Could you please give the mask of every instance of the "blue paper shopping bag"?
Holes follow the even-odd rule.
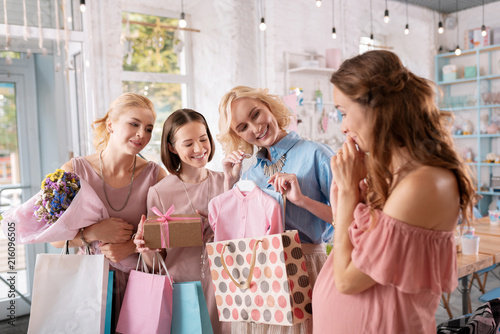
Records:
[[[209,334],[213,334],[213,331],[203,290],[200,281],[195,281],[191,282],[173,283],[173,304],[172,321],[171,334],[188,334],[192,333]]]
[[[109,271],[108,283],[107,288],[106,310],[105,321],[105,326],[104,333],[107,334],[111,334],[111,329],[112,309],[113,287],[114,271]]]

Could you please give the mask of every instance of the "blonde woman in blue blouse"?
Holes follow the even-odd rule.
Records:
[[[245,154],[253,154],[255,146],[259,148],[256,154],[257,160],[242,177],[254,181],[261,189],[274,191],[277,200],[285,192],[287,201],[285,217],[285,230],[298,230],[305,258],[311,286],[313,286],[317,276],[327,257],[324,244],[333,237],[332,215],[329,199],[330,187],[332,176],[329,162],[334,153],[329,147],[315,142],[304,140],[295,132],[286,133],[286,129],[290,122],[291,114],[279,96],[269,94],[269,90],[242,86],[237,86],[223,96],[219,106],[219,134],[217,138],[221,143],[226,156],[222,162],[225,176],[225,190],[230,189],[240,179],[241,163]],[[312,321],[308,321],[294,326],[277,326],[249,323],[233,323],[232,333],[312,333]]]

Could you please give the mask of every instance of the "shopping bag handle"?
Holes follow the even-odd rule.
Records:
[[[160,254],[155,253],[153,257],[153,275],[154,273],[154,268],[155,258],[158,258],[159,269],[158,274],[163,276],[167,276],[172,287],[173,289],[173,280],[168,271],[167,267],[163,258]],[[162,267],[165,272],[165,275],[162,275]]]
[[[250,269],[249,274],[245,282],[240,283],[235,280],[229,271],[227,267],[223,256],[225,250],[228,245],[229,244],[224,244],[221,254],[221,262],[224,269],[228,275],[229,277],[238,288],[242,289],[246,289],[250,288],[250,285],[253,278],[254,266],[255,268],[256,255],[257,245],[263,241],[261,240],[257,240],[254,246],[252,257],[250,264]]]
[[[138,260],[136,267],[136,271],[140,271],[145,273],[149,273],[149,270],[145,261],[142,255],[142,253],[139,253]],[[139,266],[141,263],[141,268],[139,268]]]
[[[61,254],[62,255],[70,255],[69,250],[69,240],[66,240],[63,247]],[[89,246],[85,246],[85,255],[93,255]]]

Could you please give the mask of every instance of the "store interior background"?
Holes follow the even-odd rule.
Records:
[[[408,69],[425,78],[435,81],[435,57],[440,49],[453,52],[458,44],[464,49],[464,34],[466,30],[480,28],[483,23],[483,3],[475,0],[475,7],[448,14],[441,13],[412,3],[429,1],[339,0],[322,0],[322,6],[317,8],[315,0],[141,0],[87,0],[85,13],[78,12],[80,0],[62,0],[67,4],[68,14],[73,13],[74,31],[59,34],[61,53],[57,54],[57,37],[54,28],[44,30],[47,55],[43,55],[38,47],[37,0],[25,0],[32,37],[27,42],[22,38],[22,0],[6,0],[9,22],[21,22],[9,29],[12,39],[10,50],[24,52],[29,48],[33,51],[33,60],[16,59],[10,64],[0,57],[0,75],[6,76],[31,70],[25,77],[32,81],[32,88],[28,89],[24,112],[26,140],[31,140],[27,154],[33,166],[28,173],[26,199],[37,191],[42,176],[53,171],[74,156],[93,153],[91,121],[105,114],[110,103],[122,93],[123,70],[122,11],[176,18],[180,17],[183,5],[188,27],[200,32],[184,31],[187,54],[186,65],[189,71],[186,81],[188,88],[183,91],[182,106],[200,111],[207,119],[213,135],[218,134],[218,107],[220,99],[228,90],[237,85],[269,88],[271,92],[280,95],[287,95],[291,85],[301,86],[300,79],[287,78],[287,67],[300,66],[300,57],[285,62],[285,53],[316,54],[321,66],[325,66],[326,49],[339,49],[342,60],[359,54],[361,37],[368,38],[372,32],[376,40],[397,54]],[[320,73],[304,90],[304,99],[314,100],[313,92],[317,84],[321,90],[326,107],[333,112],[332,89],[328,76]],[[484,1],[484,23],[488,28],[500,27],[500,1]],[[340,131],[340,123],[332,119],[327,131],[320,139],[335,149],[340,146],[343,137]],[[43,22],[54,20],[54,0],[40,0]],[[6,50],[6,31],[4,7],[0,4],[0,51]],[[452,28],[447,27],[442,35],[437,33],[438,21],[445,23],[448,16],[458,18],[458,25]],[[217,142],[216,153],[208,168],[221,171],[222,150]],[[41,251],[54,251],[45,247],[33,250],[27,261],[28,274],[27,283],[31,280],[29,273],[34,263],[34,254]],[[66,55],[79,60],[82,65],[68,69]],[[267,28],[264,32],[259,29],[260,18],[264,15]],[[390,23],[384,23],[383,18],[386,5],[390,13]],[[313,123],[309,128],[309,135],[314,136],[315,128]],[[440,0],[444,3],[455,5],[456,0]],[[411,32],[405,36],[404,29],[407,22]],[[334,25],[338,38],[330,36]],[[473,1],[459,0],[459,4]]]

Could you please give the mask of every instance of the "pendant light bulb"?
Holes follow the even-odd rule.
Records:
[[[459,46],[457,44],[457,47],[455,51],[455,53],[457,56],[461,55],[462,52]]]
[[[322,1],[320,0],[316,0],[316,5],[318,8],[321,7],[322,3]]]
[[[80,10],[83,14],[84,13],[86,9],[85,0],[80,0]]]
[[[408,35],[410,31],[409,30],[409,24],[406,24],[404,32],[406,36],[407,35]]]
[[[370,41],[373,46],[374,40],[374,35],[372,34],[370,34]]]
[[[182,12],[178,24],[180,28],[185,28],[187,25],[187,23],[185,19],[185,14],[186,13]]]
[[[267,27],[265,21],[264,17],[262,17],[259,25],[259,29],[262,31],[265,31]]]
[[[440,21],[438,25],[438,32],[439,34],[443,34],[444,30],[443,23]]]
[[[390,21],[389,13],[388,9],[386,9],[384,15],[384,22],[387,23]]]
[[[482,25],[481,30],[481,34],[484,38],[487,34],[487,33],[485,25]]]
[[[332,29],[332,33],[331,37],[332,35],[332,39],[336,39],[337,38],[336,29],[334,26]]]

